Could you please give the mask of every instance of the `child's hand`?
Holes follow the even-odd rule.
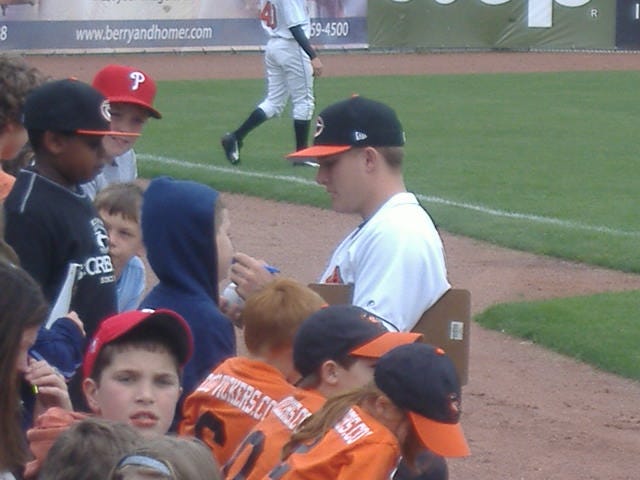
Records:
[[[64,377],[53,367],[49,363],[44,360],[38,360],[30,359],[28,369],[24,376],[25,380],[31,384],[36,396],[36,401],[34,411],[34,418],[49,408],[56,406],[68,410],[72,410],[72,406],[67,387]]]
[[[86,331],[85,331],[83,322],[79,317],[75,311],[70,311],[66,316],[66,318],[70,319],[78,328],[81,332],[84,338],[85,335],[86,337]]]
[[[228,299],[221,295],[219,299],[219,307],[223,314],[229,318],[235,326],[239,328],[244,328],[240,320],[241,313],[244,305],[236,302],[230,302]]]

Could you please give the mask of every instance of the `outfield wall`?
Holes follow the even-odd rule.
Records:
[[[311,42],[321,48],[346,49],[525,49],[595,49],[599,50],[640,49],[640,0],[306,0],[312,16]],[[41,53],[242,50],[261,49],[267,39],[259,24],[257,0],[0,0],[0,50]]]

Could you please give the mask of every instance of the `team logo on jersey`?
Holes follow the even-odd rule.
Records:
[[[324,283],[337,283],[339,284],[344,283],[340,272],[340,267],[336,266],[333,272],[325,279]]]
[[[141,72],[138,71],[134,71],[129,74],[129,77],[132,83],[130,88],[133,92],[139,89],[140,85],[146,81],[146,79],[145,75]]]
[[[324,121],[319,115],[317,118],[316,125],[316,129],[314,135],[315,139],[316,138],[321,135],[324,130],[325,126]]]
[[[108,101],[109,100],[104,100],[101,105],[100,108],[100,112],[103,117],[107,122],[111,122],[110,105]]]
[[[101,219],[97,218],[92,218],[91,224],[93,231],[94,237],[99,249],[101,254],[107,254],[109,250],[109,239],[107,231]]]

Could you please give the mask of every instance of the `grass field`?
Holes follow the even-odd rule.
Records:
[[[640,185],[637,167],[636,127],[640,104],[637,100],[640,72],[583,72],[571,73],[504,74],[380,77],[325,78],[317,83],[318,111],[329,103],[356,93],[383,101],[395,107],[407,133],[406,179],[408,188],[417,193],[440,227],[453,232],[513,248],[639,273],[640,257],[637,246],[640,239],[640,218],[635,204]],[[263,80],[162,82],[158,104],[166,119],[148,126],[136,149],[141,153],[141,174],[150,176],[162,173],[198,179],[219,189],[327,207],[327,197],[315,183],[312,169],[292,169],[283,158],[294,143],[289,112],[259,128],[246,139],[241,168],[233,168],[225,161],[218,142],[220,136],[240,123],[263,95]],[[538,336],[530,330],[543,329],[540,317],[559,324],[577,324],[582,328],[573,335],[575,345],[566,353],[632,378],[640,378],[640,362],[630,354],[627,367],[605,365],[582,338],[591,336],[588,326],[614,333],[619,325],[615,311],[632,319],[628,295],[608,295],[601,298],[559,301],[552,309],[546,304],[508,305],[510,322],[493,323],[486,315],[499,319],[503,314],[493,309],[479,319],[485,324],[557,348],[552,339],[567,338],[553,333]],[[630,338],[640,330],[631,323],[626,334],[611,336]],[[605,352],[628,350],[629,345],[607,345]],[[592,303],[591,316],[576,307]],[[522,318],[525,332],[513,326]],[[578,314],[588,325],[575,322]]]

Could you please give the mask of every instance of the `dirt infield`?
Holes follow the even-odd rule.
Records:
[[[482,328],[475,324],[472,328],[470,381],[463,391],[463,424],[473,450],[470,458],[450,461],[451,479],[568,480],[618,480],[639,478],[638,465],[640,454],[640,384],[606,374],[533,345]],[[471,290],[474,314],[495,303],[515,300],[540,299],[618,290],[640,289],[640,277],[508,250],[443,232],[451,284]],[[286,273],[303,281],[314,281],[330,252],[344,234],[357,224],[356,218],[313,208],[265,201],[250,197],[226,194],[226,203],[230,206],[234,241],[238,249],[268,260]],[[513,71],[519,72],[569,70],[640,70],[640,58],[637,54],[505,53],[382,55],[344,53],[323,56],[327,76],[349,75],[424,74]],[[75,76],[88,81],[98,68],[110,61],[139,66],[159,79],[194,78],[249,78],[262,76],[262,60],[258,54],[216,54],[29,57],[33,63],[54,77]],[[212,150],[219,148],[214,141]]]

